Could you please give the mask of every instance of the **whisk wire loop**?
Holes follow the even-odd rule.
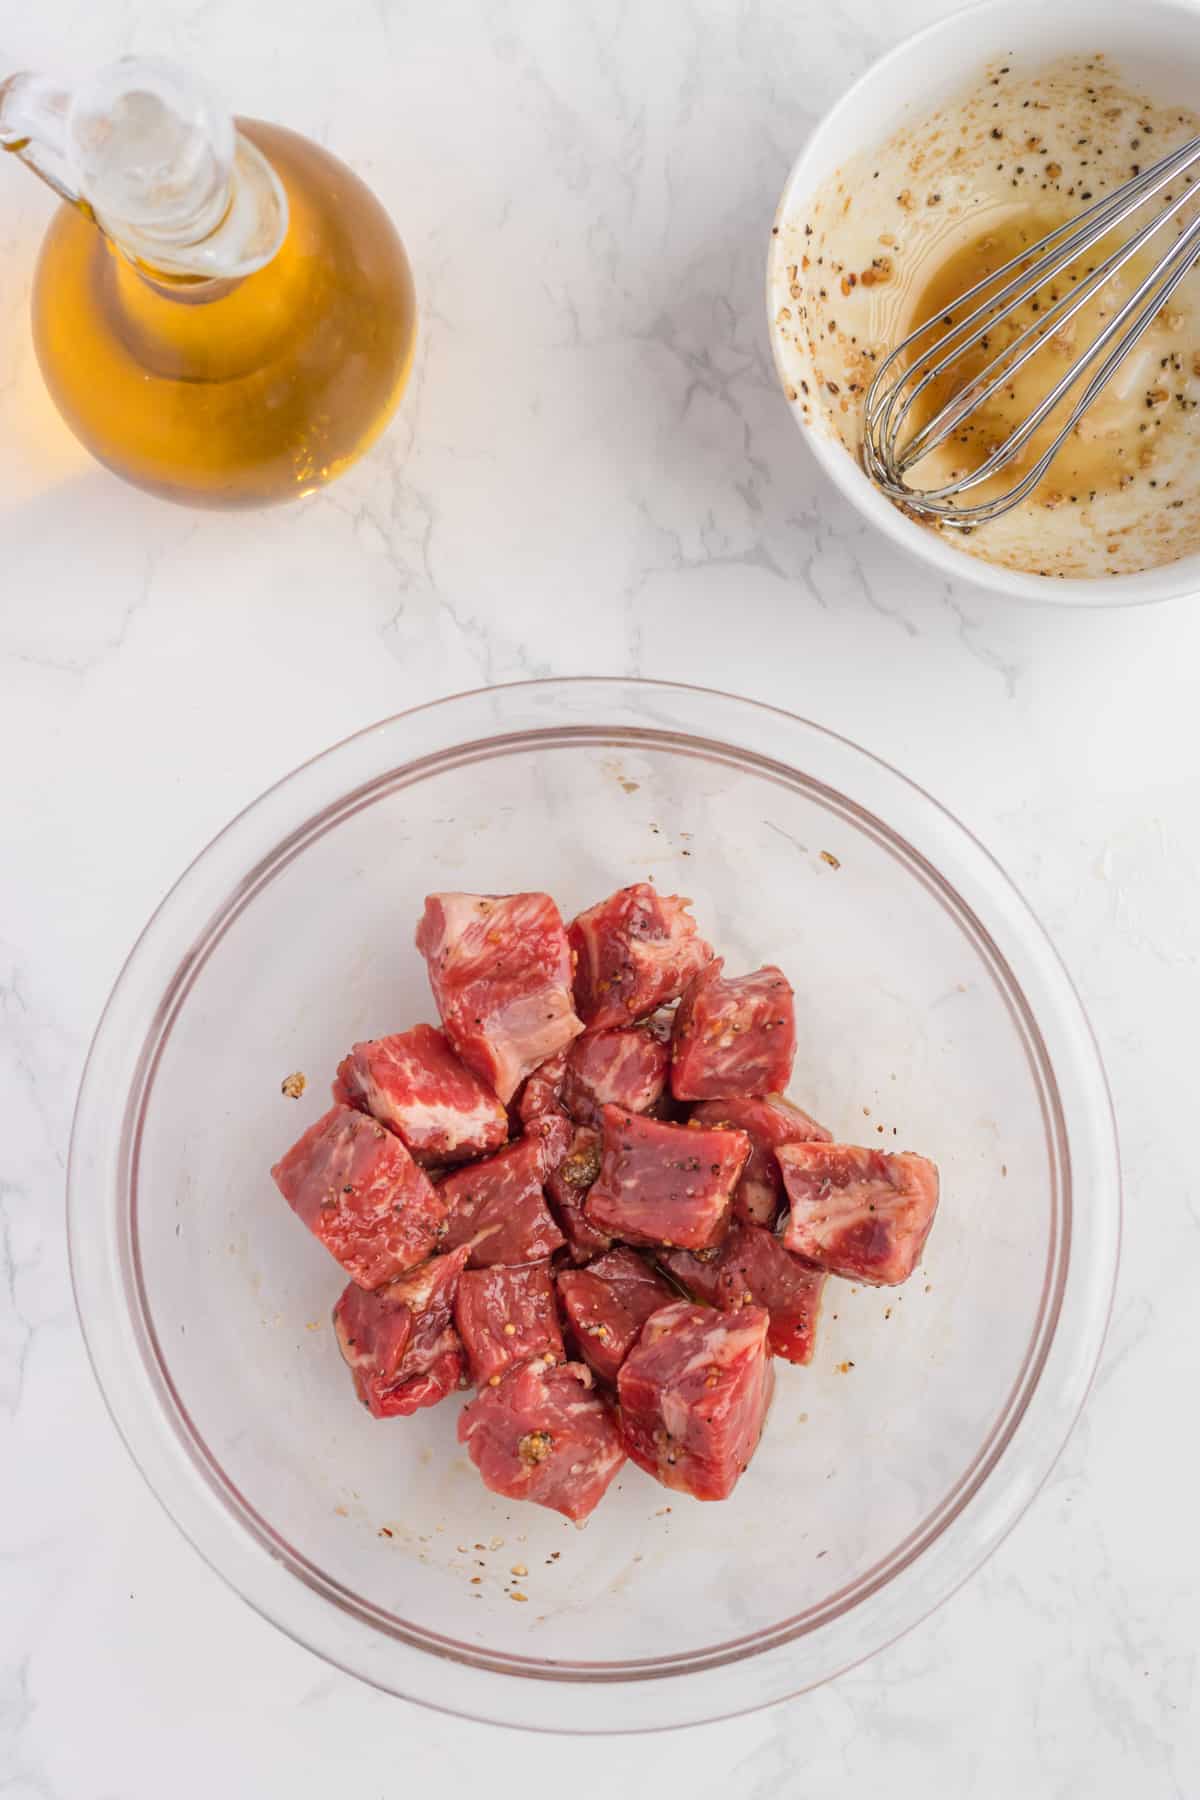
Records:
[[[1086,347],[1036,407],[977,468],[936,488],[922,489],[906,480],[909,471],[976,413],[1128,263],[1167,222],[1198,197],[1187,184],[1130,237],[1058,296],[945,402],[911,438],[904,439],[905,426],[920,395],[970,351],[1013,316],[1088,251],[1200,159],[1200,139],[1192,139],[973,285],[951,307],[918,327],[882,361],[874,376],[865,399],[863,459],[868,476],[885,492],[921,515],[967,530],[1004,514],[1030,494],[1091,403],[1144,334],[1200,254],[1200,217],[1191,220],[1092,343]],[[1012,462],[1099,357],[1105,358],[1083,389],[1050,445],[1014,487],[991,499],[962,506],[960,499]],[[941,326],[941,335],[913,354]]]

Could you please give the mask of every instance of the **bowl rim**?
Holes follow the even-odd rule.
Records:
[[[765,292],[767,327],[773,363],[789,414],[815,460],[859,514],[910,555],[945,577],[1018,600],[1039,604],[1099,609],[1148,605],[1195,594],[1200,585],[1200,552],[1154,568],[1106,577],[1054,577],[1010,569],[954,548],[941,533],[906,516],[869,481],[857,461],[842,446],[807,424],[787,395],[791,381],[782,359],[776,316],[788,296],[781,227],[811,186],[809,172],[829,134],[851,111],[870,118],[869,93],[924,47],[929,50],[931,66],[936,66],[935,44],[939,38],[965,30],[973,20],[1012,18],[1014,0],[976,0],[905,35],[874,60],[823,113],[812,127],[787,176],[772,221],[766,257]],[[1144,0],[1144,11],[1168,14],[1200,32],[1200,12],[1187,0]],[[1078,13],[1082,19],[1096,16],[1092,0],[1060,0],[1055,14]]]
[[[189,865],[155,911],[125,961],[98,1025],[81,1083],[73,1129],[68,1176],[68,1235],[76,1303],[91,1363],[117,1429],[162,1506],[213,1568],[262,1615],[339,1666],[387,1690],[472,1717],[543,1727],[538,1705],[517,1719],[512,1689],[535,1690],[553,1678],[557,1716],[547,1730],[649,1730],[752,1710],[829,1678],[908,1630],[967,1578],[1015,1523],[1052,1467],[1085,1398],[1103,1340],[1115,1281],[1120,1232],[1120,1174],[1111,1104],[1095,1040],[1068,976],[1036,919],[988,852],[923,789],[844,737],[782,709],[704,688],[623,678],[548,678],[452,695],[385,717],[306,761],[244,808]],[[556,696],[614,715],[588,729],[602,736],[614,730],[617,707],[649,708],[657,738],[678,736],[678,722],[715,707],[774,744],[783,725],[834,752],[851,771],[867,769],[924,812],[939,845],[946,840],[982,870],[1036,958],[1041,976],[1048,974],[1064,1012],[1072,1074],[1081,1078],[1083,1113],[1067,1146],[1069,1187],[1072,1150],[1086,1151],[1094,1235],[1078,1249],[1089,1265],[1082,1278],[1089,1299],[1076,1323],[1084,1332],[1065,1370],[1067,1385],[1054,1408],[1053,1428],[1039,1449],[1035,1474],[1008,1472],[1007,1505],[994,1505],[980,1542],[961,1547],[935,1592],[903,1607],[901,1618],[814,1675],[788,1668],[796,1633],[777,1642],[772,1630],[757,1636],[772,1640],[747,1659],[744,1646],[725,1647],[715,1662],[684,1655],[660,1670],[632,1664],[531,1667],[518,1658],[488,1656],[465,1662],[432,1632],[386,1639],[402,1659],[366,1655],[355,1637],[364,1625],[381,1637],[377,1622],[340,1600],[328,1578],[317,1585],[317,1603],[332,1601],[353,1617],[354,1630],[326,1632],[331,1608],[306,1617],[313,1581],[276,1547],[232,1541],[229,1500],[212,1489],[211,1476],[163,1439],[162,1426],[180,1426],[160,1411],[173,1403],[166,1370],[135,1369],[131,1357],[144,1354],[132,1317],[121,1316],[120,1300],[136,1277],[120,1211],[128,1195],[128,1103],[116,1134],[106,1063],[132,1003],[135,1020],[141,1011],[135,988],[144,964],[158,999],[151,1027],[176,1003],[193,961],[190,950],[173,964],[172,983],[159,990],[158,939],[174,957],[171,916],[223,847],[254,836],[258,817],[274,800],[292,800],[304,818],[263,856],[247,840],[250,868],[231,890],[221,878],[221,916],[234,917],[262,873],[303,839],[315,819],[325,815],[301,791],[306,773],[339,769],[349,753],[387,743],[391,734],[432,722],[443,746],[437,761],[479,744],[442,728],[464,714],[503,723],[506,712],[552,707]],[[1039,1370],[1021,1409],[975,1482],[933,1536],[937,1544],[980,1499],[1022,1426],[1060,1337],[1061,1304],[1045,1343]],[[767,1659],[774,1659],[773,1681],[742,1703],[730,1706],[719,1682],[734,1660],[761,1672]],[[461,1702],[446,1704],[435,1664],[448,1655],[455,1660],[457,1688],[468,1668],[472,1675]],[[934,863],[927,864],[939,882],[993,942],[977,912]],[[114,1214],[97,1230],[94,1183],[100,1170]],[[765,760],[742,741],[717,738],[743,762]],[[429,759],[425,757],[386,765],[390,778]],[[551,722],[520,729],[519,739],[560,729]],[[363,791],[342,785],[333,804],[343,806]],[[143,1077],[149,1036],[137,1048],[136,1077]],[[561,1705],[564,1686],[578,1688],[582,1704]],[[878,813],[840,792],[854,809],[881,824]],[[884,1596],[895,1587],[903,1566],[880,1584]],[[1046,1066],[1054,1083],[1061,1070],[1046,1052]],[[607,1691],[616,1703],[599,1707],[595,1695]],[[647,1687],[657,1687],[662,1700],[645,1701]],[[1040,1038],[1042,1028],[1032,1010],[1028,1020]],[[870,1607],[870,1592],[855,1605]],[[794,762],[779,765],[797,776]]]

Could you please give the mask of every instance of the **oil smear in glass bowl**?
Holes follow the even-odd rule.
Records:
[[[939,318],[948,325],[966,316],[959,297],[1058,227],[1200,132],[1200,117],[1132,91],[1102,56],[1072,57],[1022,76],[1011,63],[992,66],[961,96],[844,166],[814,194],[797,199],[776,225],[772,251],[773,330],[787,397],[807,426],[837,440],[857,460],[861,452],[865,396],[878,363],[917,326]],[[1077,425],[1033,492],[1014,510],[971,531],[930,524],[963,551],[1015,570],[1052,576],[1089,577],[1145,571],[1200,549],[1200,278],[1193,269]],[[1096,292],[978,412],[908,472],[912,486],[928,490],[970,474],[1028,416],[1114,316],[1200,206],[1188,204]],[[1082,280],[1179,188],[1172,186],[1047,284],[922,392],[904,429],[908,438],[1044,310]],[[971,505],[1009,491],[1053,440],[1081,387],[1074,388],[1011,464],[965,495]]]

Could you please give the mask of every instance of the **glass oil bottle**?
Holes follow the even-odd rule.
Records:
[[[194,76],[164,61],[129,58],[110,66],[74,93],[32,74],[0,82],[0,145],[18,155],[63,197],[36,264],[32,303],[34,340],[46,386],[69,427],[101,464],[161,497],[201,506],[257,506],[306,495],[338,476],[379,437],[399,402],[410,370],[417,327],[413,282],[403,246],[383,207],[353,172],[320,146],[280,126],[232,118]]]

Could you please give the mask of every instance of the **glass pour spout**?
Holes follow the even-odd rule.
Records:
[[[65,200],[88,211],[102,231],[133,261],[166,276],[224,280],[246,276],[270,263],[283,241],[288,224],[287,199],[271,165],[236,127],[230,114],[204,84],[183,68],[163,59],[126,57],[106,67],[73,90],[35,73],[16,73],[0,83],[0,146],[16,154]]]

